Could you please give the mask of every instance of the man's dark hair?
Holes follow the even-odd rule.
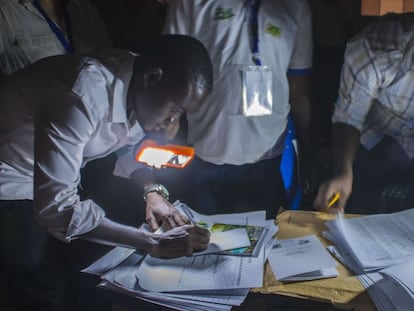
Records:
[[[203,88],[207,93],[211,92],[213,85],[213,72],[211,60],[208,52],[202,43],[196,39],[192,37],[184,35],[160,35],[142,45],[135,51],[139,54],[143,64],[147,67],[154,66],[160,67],[163,71],[165,82],[172,86],[177,91],[183,91],[183,86],[190,85],[195,83]]]

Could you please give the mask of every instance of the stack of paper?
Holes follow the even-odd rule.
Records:
[[[136,253],[132,250],[119,247],[115,248],[83,271],[88,273],[99,274],[102,280],[100,287],[126,294],[147,301],[179,310],[229,310],[234,306],[240,305],[245,299],[251,287],[262,287],[264,263],[273,243],[272,237],[277,233],[277,227],[272,220],[266,221],[264,211],[256,212],[207,216],[199,214],[192,210],[188,209],[194,221],[209,223],[223,223],[235,225],[244,225],[264,227],[265,233],[262,239],[257,256],[240,256],[217,254],[211,253],[171,259],[162,259]],[[236,235],[244,236],[239,227],[237,229]],[[217,245],[221,244],[220,239],[216,239]],[[215,246],[213,251],[221,246]]]
[[[335,277],[339,275],[336,269],[337,262],[332,257],[315,235],[310,235],[297,238],[276,241],[269,255],[268,260],[276,279],[280,281],[301,281]]]
[[[393,311],[412,310],[414,305],[414,260],[413,260],[400,264],[394,265],[376,272],[359,275],[358,278],[368,291],[378,310],[381,311]]]
[[[343,264],[356,273],[358,278],[367,290],[379,311],[393,311],[412,310],[414,303],[414,229],[412,225],[414,218],[414,209],[390,214],[379,214],[344,220],[341,216],[334,221],[326,222],[329,230],[323,234],[336,245],[328,248]]]
[[[332,241],[335,245],[338,251],[346,258],[347,262],[353,262],[359,271],[366,272],[378,270],[389,266],[407,261],[414,258],[414,226],[412,225],[414,218],[414,208],[400,212],[388,214],[378,214],[361,217],[346,219],[339,217],[334,221],[330,221],[326,223],[330,231],[324,232],[324,236]]]

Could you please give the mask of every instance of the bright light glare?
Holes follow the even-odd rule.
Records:
[[[153,166],[157,168],[161,168],[164,165],[169,162],[172,157],[175,156],[173,152],[156,148],[146,148],[141,155],[139,159],[140,162],[144,162],[151,166]]]

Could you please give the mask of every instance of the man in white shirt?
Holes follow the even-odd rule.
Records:
[[[309,75],[312,65],[312,30],[310,9],[306,1],[298,0],[273,1],[269,0],[253,0],[245,1],[233,0],[195,1],[170,0],[164,29],[165,33],[185,34],[199,39],[208,49],[214,65],[214,88],[207,105],[195,113],[188,114],[188,140],[194,147],[197,156],[189,166],[195,173],[190,176],[195,178],[190,185],[195,198],[193,207],[207,213],[230,212],[240,208],[238,197],[246,197],[249,209],[266,209],[268,218],[274,218],[280,206],[287,206],[279,168],[286,134],[289,114],[293,118],[297,132],[302,166],[300,171],[306,178],[310,152],[310,102]]]
[[[180,114],[197,110],[210,92],[212,85],[212,67],[207,51],[197,40],[184,36],[163,36],[150,44],[137,55],[122,51],[90,56],[71,55],[51,57],[40,61],[12,75],[1,86],[0,143],[0,211],[2,220],[9,218],[17,221],[8,225],[8,231],[0,234],[2,268],[10,271],[19,267],[25,273],[32,271],[41,260],[44,245],[41,241],[43,232],[29,216],[32,205],[35,220],[52,235],[58,239],[67,242],[79,238],[112,245],[122,245],[138,249],[159,257],[173,257],[189,255],[196,249],[206,249],[210,236],[207,230],[186,224],[186,220],[156,189],[151,175],[134,161],[134,146],[144,137],[145,133],[154,131],[171,138],[176,133]],[[162,234],[155,234],[144,229],[123,225],[107,218],[103,209],[91,200],[81,200],[78,193],[81,167],[91,160],[105,156],[125,146],[127,150],[119,159],[114,174],[131,178],[146,189],[147,207],[147,218],[154,218],[165,223],[169,227],[177,227]],[[21,292],[16,294],[27,296],[26,307],[35,309],[36,298]],[[30,230],[41,237],[32,241]],[[21,222],[16,214],[27,215]],[[25,249],[24,257],[15,249]],[[35,282],[29,277],[26,281]]]

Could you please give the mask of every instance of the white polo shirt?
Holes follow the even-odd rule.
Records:
[[[213,91],[199,111],[187,115],[189,124],[189,142],[193,144],[197,155],[204,160],[217,164],[240,164],[253,163],[268,156],[275,156],[275,151],[281,153],[283,139],[279,139],[285,130],[290,109],[287,73],[302,74],[312,66],[312,31],[310,10],[306,0],[262,0],[258,15],[259,50],[262,65],[270,67],[273,73],[273,110],[271,115],[245,117],[241,112],[242,102],[242,92],[241,69],[247,65],[254,65],[249,42],[249,1],[231,0],[216,0],[212,1],[196,0],[170,0],[164,32],[190,35],[198,39],[205,45],[211,56],[214,68],[214,84]]]
[[[46,227],[50,233],[62,240],[70,240],[95,228],[103,220],[104,212],[97,204],[90,200],[80,201],[77,189],[80,179],[80,170],[88,161],[105,156],[122,147],[138,143],[143,138],[144,132],[132,114],[128,118],[126,109],[127,91],[132,75],[133,65],[135,57],[126,52],[114,51],[112,55],[107,54],[98,59],[84,56],[72,55],[57,56],[44,59],[11,75],[0,88],[1,111],[0,116],[0,200],[34,199],[34,213],[40,223]],[[123,156],[124,164],[117,164],[119,174],[128,177],[135,169],[132,152]]]

